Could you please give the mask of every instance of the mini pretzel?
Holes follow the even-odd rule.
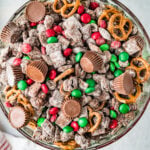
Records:
[[[59,1],[60,0],[55,0],[53,4],[53,10],[57,13],[61,13],[61,15],[65,18],[67,18],[71,16],[75,13],[78,8],[80,4],[80,0],[77,0],[73,3],[68,3],[67,0],[63,0],[64,5],[60,8],[58,9],[57,10],[57,5]],[[68,8],[72,8],[72,10],[67,14],[65,13]]]
[[[89,114],[89,123],[91,128],[87,131],[93,133],[98,127],[101,121],[101,117],[100,113],[96,112],[95,112],[89,107],[88,106]],[[93,125],[92,120],[92,119],[95,115],[97,117],[97,121],[95,125]]]
[[[137,85],[136,88],[136,94],[134,95],[135,94],[130,94],[129,93],[128,98],[124,98],[120,96],[116,91],[114,94],[114,95],[119,102],[128,104],[135,103],[137,99],[140,95],[141,93],[141,89],[140,85]]]
[[[108,23],[108,29],[109,31],[116,40],[121,41],[126,40],[132,31],[133,24],[132,23],[130,19],[124,17],[123,14],[119,13],[112,15]],[[125,28],[128,26],[128,27],[126,30]],[[117,25],[116,23],[117,20]]]
[[[61,149],[66,150],[73,150],[78,147],[78,144],[73,140],[63,143],[64,142],[55,142],[53,143],[61,148]]]
[[[119,13],[119,12],[116,8],[112,7],[114,6],[106,5],[106,9],[104,10],[103,11],[98,20],[98,24],[100,24],[100,20],[102,20],[106,19],[108,22],[110,18],[113,14]]]
[[[68,98],[70,96],[70,92],[65,92],[63,89],[63,82],[60,87],[60,93],[66,97],[64,98]]]
[[[69,68],[71,69],[68,69],[64,72],[62,73],[54,79],[54,82],[56,82],[60,80],[73,73],[74,73],[74,68]]]
[[[101,104],[95,111],[99,111],[103,109],[106,103],[106,101],[103,101]]]
[[[128,70],[128,69],[132,69],[136,71],[136,76],[135,80],[139,83],[143,83],[143,82],[147,81],[150,76],[150,66],[148,62],[142,58],[140,57],[136,58],[132,59],[132,60],[129,67],[125,68]],[[133,63],[136,61],[143,63],[142,64],[142,66],[137,66]],[[142,70],[145,70],[145,74],[143,78],[141,78],[140,74]]]
[[[29,127],[34,130],[38,127],[37,126],[36,121],[33,120],[29,121],[30,122],[26,125]]]

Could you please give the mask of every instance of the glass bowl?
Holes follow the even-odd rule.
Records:
[[[138,121],[141,117],[145,111],[148,104],[150,100],[150,80],[148,80],[145,84],[144,82],[143,91],[141,95],[137,100],[138,110],[136,113],[136,117],[125,127],[123,127],[116,133],[112,136],[113,135],[108,135],[106,136],[102,139],[96,142],[92,142],[91,146],[87,149],[92,149],[92,150],[101,148],[110,144],[114,142],[122,137],[133,128]],[[145,41],[145,46],[142,55],[142,57],[148,61],[150,64],[150,40],[144,28],[140,22],[134,14],[128,8],[118,1],[116,0],[101,0],[103,1],[107,4],[107,3],[115,6],[119,9],[123,11],[126,15],[128,17],[136,24],[142,37],[143,37]],[[27,138],[32,141],[46,148],[54,150],[58,149],[60,149],[51,143],[47,143],[40,141],[34,141],[32,138],[33,131],[30,129],[26,127],[21,128],[23,129],[18,129],[19,132]],[[1,91],[0,96],[0,105],[6,117],[8,117],[8,113],[9,111],[7,107],[6,108],[4,104],[5,100],[4,95]],[[15,14],[11,17],[9,21],[12,21],[19,17],[24,11],[25,7],[29,2],[27,2],[15,12]],[[0,90],[3,91],[3,87],[0,87]],[[101,1],[100,0],[96,0],[99,1]],[[79,149],[81,148],[76,148]],[[42,1],[44,0],[40,0]]]

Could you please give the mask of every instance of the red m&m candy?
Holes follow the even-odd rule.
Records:
[[[32,27],[36,26],[38,24],[35,22],[31,22],[30,25]]]
[[[56,115],[58,113],[59,109],[56,107],[52,107],[54,108],[50,108],[49,111],[50,115]]]
[[[99,22],[99,26],[102,28],[106,28],[107,26],[106,21],[104,20],[100,20]]]
[[[118,121],[114,119],[113,119],[110,124],[109,127],[112,129],[116,128],[118,125]]]
[[[116,49],[120,47],[121,46],[121,42],[119,41],[113,41],[111,44],[111,48]]]
[[[46,94],[48,93],[48,88],[46,84],[42,84],[41,87],[42,91]]]
[[[84,6],[80,5],[82,6],[79,6],[77,12],[78,14],[82,14],[84,11]]]
[[[68,49],[65,49],[63,53],[65,57],[67,57],[71,55],[72,53],[72,49],[70,48],[66,48]]]
[[[49,78],[52,80],[54,80],[56,76],[57,75],[56,70],[52,69],[49,74]]]
[[[95,40],[99,39],[101,36],[102,35],[98,32],[94,32],[93,34],[92,32],[91,38]]]
[[[9,107],[13,107],[13,105],[9,102],[5,102],[6,107],[11,108]]]
[[[104,38],[100,38],[96,40],[96,44],[100,46],[101,45],[106,43],[105,39]]]
[[[32,48],[30,44],[26,43],[23,43],[22,48],[22,52],[26,54],[29,54],[27,53],[31,52]]]
[[[34,82],[32,79],[27,79],[26,82],[29,86],[30,85]]]
[[[97,8],[98,6],[99,8],[99,4],[96,2],[91,2],[90,4],[90,8],[93,10]]]
[[[41,48],[41,51],[44,56],[46,53],[46,49],[43,45]]]
[[[20,65],[22,61],[22,59],[20,58],[15,58],[13,62],[13,65],[16,66],[20,66]]]
[[[81,21],[86,24],[90,22],[91,20],[91,16],[87,13],[85,13],[81,15]]]
[[[57,120],[57,115],[56,114],[52,115],[52,117],[50,118],[50,122],[55,122],[56,118]]]
[[[55,31],[52,29],[47,29],[46,31],[46,35],[47,37],[51,37],[55,36]]]
[[[56,33],[61,34],[62,32],[62,27],[58,25],[57,25],[53,27],[53,29]]]
[[[75,121],[73,121],[70,126],[72,127],[74,131],[78,131],[79,130],[79,126],[77,122]]]

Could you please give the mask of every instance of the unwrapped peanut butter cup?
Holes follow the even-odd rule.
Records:
[[[113,82],[113,86],[115,91],[120,94],[127,95],[131,93],[134,87],[132,76],[128,73],[126,72],[121,75],[115,78]]]
[[[23,74],[20,66],[15,66],[7,65],[6,70],[7,79],[8,83],[12,88],[18,81],[23,80],[24,76]]]
[[[44,62],[45,61],[41,61],[39,60],[37,61],[33,61],[27,65],[26,73],[28,77],[37,82],[43,82],[45,79],[46,75],[48,71],[48,67],[47,66]]]
[[[67,118],[72,119],[76,117],[80,114],[81,110],[81,104],[79,103],[80,102],[72,98],[70,98],[66,100],[65,99],[62,105],[61,109],[63,113]]]
[[[96,52],[89,51],[85,53],[81,59],[80,64],[82,68],[84,71],[89,73],[100,70],[103,64],[103,60],[102,59]]]
[[[2,30],[0,37],[2,41],[6,43],[11,43],[9,42],[14,43],[16,42],[20,39],[21,35],[21,30],[18,30],[18,29],[17,25],[13,22],[9,22]]]
[[[34,1],[32,2],[31,2],[27,5],[25,13],[27,19],[32,22],[36,22],[40,21],[44,18],[46,11],[46,9],[43,3],[35,1]]]
[[[29,121],[29,117],[30,117],[28,113],[29,112],[26,112],[24,108],[21,106],[16,106],[14,107],[10,110],[8,118],[9,118],[9,121],[13,127],[17,129],[21,128],[26,125],[27,125]]]

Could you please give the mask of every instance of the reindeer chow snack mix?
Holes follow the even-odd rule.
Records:
[[[0,64],[0,80],[1,84],[4,88],[5,104],[9,111],[8,119],[12,126],[17,129],[26,127],[33,131],[33,139],[39,141],[43,141],[47,143],[51,143],[65,150],[72,150],[79,147],[83,149],[87,149],[91,145],[93,141],[97,142],[101,139],[108,135],[112,135],[119,130],[126,127],[135,117],[138,110],[137,101],[143,90],[143,83],[149,79],[150,75],[150,66],[148,62],[142,58],[142,51],[145,46],[145,42],[138,29],[135,31],[136,25],[121,10],[114,6],[101,2],[97,2],[93,0],[82,1],[78,0],[55,0],[51,2],[30,1],[27,5],[23,13],[4,27],[0,35],[1,40],[8,46],[0,52],[1,63]]]

